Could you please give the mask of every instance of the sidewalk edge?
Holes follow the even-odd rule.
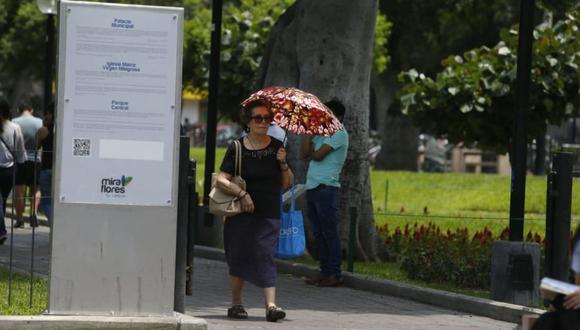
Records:
[[[540,315],[545,312],[543,310],[524,306],[495,301],[446,291],[418,287],[390,280],[380,279],[358,274],[343,272],[345,286],[356,289],[384,295],[390,295],[427,304],[475,315],[487,317],[498,320],[519,324],[523,315],[530,314]],[[277,259],[276,264],[279,272],[299,276],[315,276],[319,271],[314,267]],[[194,256],[214,260],[225,261],[224,251],[220,249],[196,245],[194,249]]]

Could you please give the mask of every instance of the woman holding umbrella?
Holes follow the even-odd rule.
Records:
[[[227,317],[245,319],[248,315],[242,304],[242,291],[245,281],[249,282],[263,289],[265,301],[267,321],[274,322],[285,317],[285,311],[276,305],[275,296],[276,268],[274,262],[274,253],[280,230],[280,191],[292,184],[294,177],[286,159],[286,152],[281,142],[268,136],[267,132],[273,117],[269,101],[258,99],[243,105],[241,119],[243,125],[248,134],[240,139],[242,150],[242,168],[241,175],[246,182],[247,187],[245,191],[231,181],[235,171],[235,146],[230,145],[223,160],[217,179],[217,187],[225,192],[240,197],[243,213],[228,218],[224,226],[224,243],[230,278],[230,285],[232,293],[232,307],[228,309]]]

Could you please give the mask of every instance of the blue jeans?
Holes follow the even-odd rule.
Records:
[[[329,276],[333,275],[340,279],[341,273],[341,245],[338,233],[338,200],[339,188],[334,186],[320,185],[315,188],[307,191],[306,195],[308,210],[308,215],[317,244],[320,264],[320,271],[323,276]]]
[[[39,180],[41,196],[40,204],[39,206],[47,218],[50,224],[52,219],[52,198],[51,194],[52,192],[51,188],[52,180],[52,169],[44,169],[40,171]]]

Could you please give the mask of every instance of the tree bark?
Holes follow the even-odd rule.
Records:
[[[317,95],[324,102],[335,98],[343,103],[347,109],[344,124],[349,134],[350,143],[346,162],[341,176],[340,219],[341,239],[343,246],[347,246],[348,232],[348,209],[355,206],[358,210],[357,243],[357,258],[367,260],[376,260],[378,255],[378,241],[373,213],[369,174],[368,146],[369,130],[369,90],[371,74],[373,38],[378,2],[374,0],[325,0],[311,1],[299,0],[282,15],[270,33],[270,37],[257,80],[258,87],[273,86],[293,86]],[[302,137],[290,135],[288,143],[289,161],[295,173],[296,182],[305,182],[307,163],[300,159],[300,148]],[[309,233],[309,250],[312,251],[312,238]],[[304,200],[298,202],[304,211]],[[306,220],[306,229],[310,232],[308,222]]]
[[[375,163],[375,168],[383,170],[398,170],[417,171],[417,158],[418,154],[417,147],[417,140],[419,131],[412,123],[410,118],[401,114],[398,106],[398,102],[395,102],[396,93],[399,87],[397,79],[397,72],[390,68],[384,75],[377,77],[373,80],[376,93],[376,99],[377,111],[382,115],[381,126],[382,146]]]

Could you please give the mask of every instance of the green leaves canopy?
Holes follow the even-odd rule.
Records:
[[[239,102],[253,91],[255,76],[268,40],[270,30],[276,22],[278,18],[295,0],[225,0],[223,9],[220,96],[220,113],[234,120],[238,119]],[[16,83],[16,77],[25,75],[28,79],[37,80],[42,79],[44,58],[45,18],[38,10],[34,0],[0,0],[0,90],[10,94]],[[185,7],[183,73],[183,83],[185,88],[193,88],[197,90],[206,90],[208,86],[211,33],[211,0],[108,0],[112,2],[151,5],[180,6]],[[379,15],[376,27],[374,57],[375,73],[384,72],[389,61],[387,47],[391,26],[384,15]]]
[[[296,0],[242,0],[225,2],[223,10],[222,41],[220,76],[220,113],[234,120],[239,118],[239,103],[252,92],[255,86],[256,73],[259,67],[268,39],[270,31],[280,16]],[[208,83],[209,71],[211,12],[211,2],[204,0],[185,0],[184,4],[188,15],[185,26],[184,55],[184,84],[199,89],[207,89]],[[374,66],[375,72],[380,74],[385,70],[390,59],[387,54],[387,42],[390,34],[391,24],[384,15],[379,15],[377,19],[375,36],[374,59]]]
[[[508,31],[504,31],[501,36],[502,41],[492,48],[483,47],[466,52],[463,56],[455,55],[447,58],[442,62],[444,68],[433,80],[413,69],[400,74],[399,79],[404,85],[399,95],[402,111],[410,116],[424,131],[437,135],[446,135],[452,142],[478,143],[481,147],[493,149],[499,152],[508,152],[514,123],[517,39],[517,26]],[[560,125],[564,119],[578,116],[580,103],[578,66],[580,65],[580,49],[578,23],[578,10],[568,14],[565,19],[551,26],[541,25],[535,29],[534,34],[530,100],[531,109],[527,119],[527,133],[530,140],[545,132],[547,124]]]

